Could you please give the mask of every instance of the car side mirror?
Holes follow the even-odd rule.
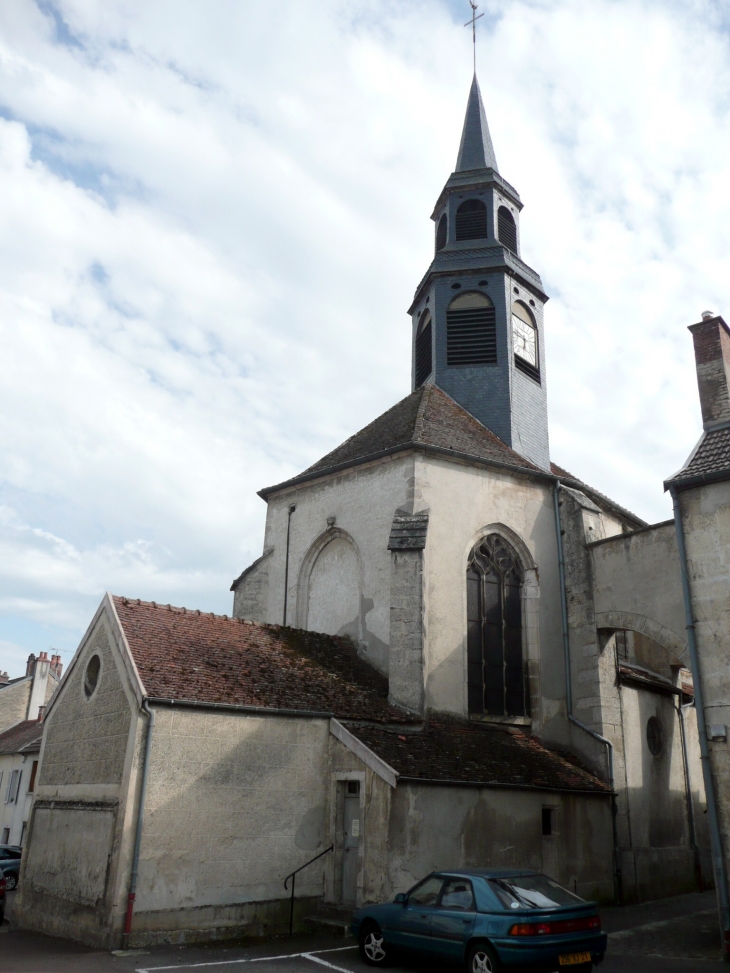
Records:
[[[399,893],[395,896],[394,903],[399,904],[406,905],[406,897],[404,893]]]

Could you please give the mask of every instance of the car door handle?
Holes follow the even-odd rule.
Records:
[[[421,918],[428,918],[429,916],[429,914],[419,914]]]

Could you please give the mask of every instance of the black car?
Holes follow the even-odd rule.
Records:
[[[0,845],[0,872],[5,878],[7,890],[13,890],[17,888],[22,851],[21,847],[10,845]]]

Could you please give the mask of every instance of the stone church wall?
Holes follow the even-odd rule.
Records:
[[[274,550],[266,559],[267,587],[265,615],[261,620],[279,624],[283,623],[287,540],[287,528],[289,524],[289,555],[287,597],[287,624],[334,634],[350,635],[370,661],[380,670],[387,673],[390,632],[390,558],[388,539],[395,510],[414,504],[413,456],[397,456],[344,471],[339,475],[303,484],[269,498],[263,550]],[[240,618],[244,596],[241,586],[237,590],[233,614]],[[338,589],[342,597],[321,597],[320,593]],[[297,505],[289,523],[289,507]]]
[[[404,892],[432,870],[463,867],[529,868],[545,872],[586,898],[607,902],[614,900],[611,809],[610,800],[603,796],[575,795],[542,791],[437,786],[410,782],[398,785],[393,796],[389,835],[389,876],[392,893]],[[554,835],[542,836],[542,810],[545,806],[553,810]]]

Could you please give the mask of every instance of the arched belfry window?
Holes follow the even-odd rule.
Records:
[[[455,298],[447,308],[446,319],[447,343],[447,366],[490,364],[497,363],[496,328],[496,316],[494,304],[486,295],[478,292],[467,292]]]
[[[498,239],[513,252],[517,254],[517,233],[515,220],[511,212],[504,206],[500,206],[498,210]]]
[[[487,215],[487,210],[483,201],[476,199],[470,199],[462,203],[457,209],[455,221],[455,237],[458,241],[488,238]]]
[[[444,248],[447,242],[448,222],[447,215],[444,213],[441,217],[438,223],[436,233],[436,240],[435,247],[437,253]]]
[[[512,331],[515,366],[535,380],[540,382],[540,368],[538,334],[537,328],[532,314],[522,302],[518,301],[512,304]]]
[[[419,388],[425,381],[431,373],[432,369],[432,324],[430,312],[426,311],[421,315],[417,330],[415,345],[415,388]]]
[[[467,610],[468,632],[467,656],[468,670],[468,709],[470,714],[485,714],[497,716],[529,716],[529,698],[526,667],[523,658],[522,619],[522,600],[523,572],[515,551],[500,535],[492,534],[482,540],[472,551],[467,568]]]

